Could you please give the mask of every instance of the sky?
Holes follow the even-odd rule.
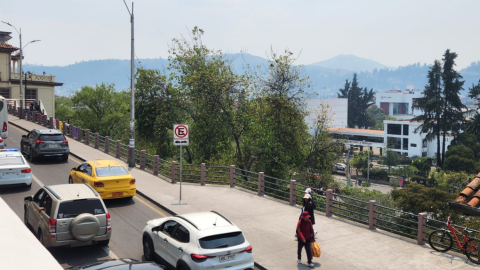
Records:
[[[376,61],[390,67],[404,66],[416,63],[432,64],[436,59],[441,60],[446,48],[458,54],[457,65],[458,70],[465,68],[475,61],[480,61],[480,20],[478,16],[480,1],[476,0],[451,1],[447,0],[273,0],[138,0],[134,2],[135,54],[137,58],[167,58],[172,39],[186,36],[195,25],[204,30],[203,45],[227,53],[244,52],[266,58],[271,49],[279,54],[289,49],[297,58],[296,64],[310,64],[329,59],[341,54],[351,54]],[[107,59],[130,59],[131,26],[129,13],[123,0],[0,0],[0,21],[9,22],[22,32],[25,63],[49,66],[64,66],[83,61]],[[13,27],[0,23],[0,31],[12,32],[12,39],[7,43],[19,47],[19,36]],[[132,0],[125,0],[131,12]],[[26,45],[29,41],[37,39],[42,41]]]

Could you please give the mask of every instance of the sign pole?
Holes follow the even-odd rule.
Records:
[[[180,146],[180,152],[179,156],[180,160],[180,171],[179,175],[180,181],[180,187],[179,202],[177,203],[172,203],[172,205],[186,205],[186,203],[181,203],[182,197],[182,181],[183,161],[182,163],[183,155],[183,145],[188,146],[189,144],[189,130],[188,125],[184,124],[176,124],[173,129],[174,133],[173,144],[177,146]]]
[[[181,203],[182,193],[182,145],[180,145],[180,197],[179,204]]]

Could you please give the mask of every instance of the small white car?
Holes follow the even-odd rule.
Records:
[[[0,137],[0,149],[4,149],[5,148],[5,144],[4,139]]]
[[[21,153],[15,148],[8,148],[6,149],[0,149],[0,186],[26,186],[30,187],[32,183],[32,174],[31,169],[29,165]]]
[[[336,163],[335,165],[338,171],[339,170],[345,171],[346,169],[346,164],[342,163]]]
[[[213,269],[245,270],[254,269],[254,264],[252,247],[245,238],[241,230],[230,221],[219,213],[213,211],[207,212],[193,213],[151,220],[147,222],[143,232],[143,247],[145,260],[149,261],[155,258],[172,268],[180,270]]]

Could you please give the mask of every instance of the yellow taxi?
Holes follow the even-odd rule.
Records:
[[[69,183],[86,183],[94,188],[100,195],[102,199],[131,198],[136,194],[136,181],[126,168],[118,161],[114,160],[97,159],[92,161],[86,161],[77,167],[72,168],[69,177]]]

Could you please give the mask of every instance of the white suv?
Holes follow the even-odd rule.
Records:
[[[172,268],[182,270],[209,269],[254,270],[254,264],[252,248],[248,241],[244,237],[242,231],[230,221],[219,213],[213,211],[207,212],[193,213],[171,217],[161,218],[148,221],[143,233],[143,243],[145,260],[153,260],[155,257]]]

